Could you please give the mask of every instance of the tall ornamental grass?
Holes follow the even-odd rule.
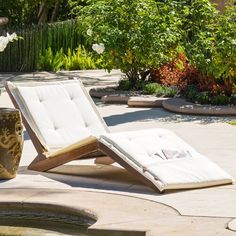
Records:
[[[44,54],[48,48],[51,48],[53,53],[61,50],[66,51],[70,48],[72,50],[78,47],[78,44],[80,44],[81,40],[78,34],[78,25],[76,20],[70,20],[66,21],[50,24],[36,26],[32,26],[28,28],[22,29],[4,29],[5,32],[0,32],[2,34],[9,32],[16,32],[18,36],[22,37],[24,39],[19,40],[13,44],[9,45],[4,52],[0,54],[0,72],[19,71],[35,71],[37,67],[39,56]]]

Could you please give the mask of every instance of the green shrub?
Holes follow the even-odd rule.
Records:
[[[149,83],[144,86],[143,91],[146,94],[154,94],[158,97],[174,97],[176,95],[177,91],[176,89],[162,85],[161,85],[157,83]]]
[[[201,92],[199,92],[196,96],[196,97],[195,101],[201,104],[209,104],[210,102],[210,96],[209,92],[205,91]]]
[[[118,88],[118,89],[122,90],[127,91],[131,90],[132,86],[130,81],[126,79],[122,79],[119,81]]]
[[[146,81],[140,81],[142,80],[137,81],[135,86],[132,85],[131,81],[126,78],[124,78],[119,81],[118,89],[126,91],[131,91],[129,90],[138,91],[143,91],[144,88],[147,83]]]
[[[193,85],[189,85],[186,90],[184,94],[187,99],[188,100],[192,102],[193,102],[195,101],[198,94],[198,92],[197,88]]]
[[[211,99],[211,104],[216,105],[226,105],[230,103],[230,97],[226,96],[222,94],[216,96],[213,96]]]
[[[155,95],[158,97],[174,97],[176,95],[177,91],[178,90],[172,89],[174,88],[163,86],[163,85],[159,87],[158,87],[155,92]]]
[[[234,87],[236,84],[236,12],[236,6],[227,7],[224,13],[220,13],[208,0],[199,0],[197,1],[191,1],[190,10],[186,19],[186,28],[185,28],[187,36],[185,42],[185,49],[189,60],[196,65],[197,69],[208,77],[212,77],[218,83],[212,87],[212,90],[217,89],[220,93],[224,93],[228,96],[235,92]]]
[[[158,86],[160,87],[157,87],[155,91],[155,95],[158,97],[161,97],[165,95],[165,88],[162,86]]]
[[[210,102],[210,93],[207,91],[199,92],[195,86],[193,85],[189,85],[191,86],[188,86],[184,94],[187,100],[191,101],[191,102],[203,104],[209,104]]]
[[[149,83],[145,85],[143,91],[145,92],[143,93],[150,94],[155,94],[156,90],[160,88],[162,86],[160,84],[156,83]]]
[[[165,87],[165,94],[164,92],[165,97],[175,97],[177,93],[177,88],[167,87]]]
[[[106,69],[110,70],[114,68],[119,68],[131,82],[133,88],[138,80],[145,80],[149,73],[149,69],[158,67],[173,58],[176,54],[175,50],[181,41],[182,36],[181,31],[181,22],[173,8],[173,1],[137,0],[130,1],[124,0],[95,0],[89,5],[80,10],[78,18],[80,32],[87,40],[87,44],[97,52],[96,55],[103,58],[106,63]]]
[[[90,69],[94,69],[96,68],[96,64],[94,60],[91,56],[83,47],[79,47],[78,49],[72,52],[69,48],[67,54],[67,55],[64,56],[64,63],[63,68],[67,70],[79,70]]]
[[[57,52],[54,54],[51,48],[49,48],[46,50],[44,55],[40,55],[39,57],[38,66],[38,70],[54,71],[58,71],[63,69],[68,70],[76,70],[91,69],[95,69],[97,64],[99,63],[91,57],[90,53],[89,53],[82,47],[80,47],[72,52],[69,48],[66,55],[63,53],[63,49],[61,49]]]
[[[145,86],[148,82],[149,81],[139,80],[136,82],[135,89],[136,90],[138,90],[143,91],[143,90]]]
[[[63,68],[64,60],[64,56],[63,51],[62,49],[54,54],[53,53],[51,47],[49,47],[45,52],[45,54],[39,56],[38,67],[39,70],[54,71],[58,71],[62,69]]]
[[[223,94],[221,94],[213,96],[212,97],[211,92],[207,91],[199,92],[195,86],[193,85],[189,86],[188,85],[187,91],[186,89],[184,96],[185,94],[186,99],[190,101],[195,103],[196,102],[202,104],[222,105],[232,104],[233,102],[233,97],[229,97]]]

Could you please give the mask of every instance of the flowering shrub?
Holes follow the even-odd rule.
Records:
[[[98,54],[102,54],[104,52],[105,48],[104,44],[102,43],[98,44],[94,44],[92,45],[92,49],[98,53]]]
[[[145,80],[149,74],[149,68],[158,67],[164,63],[175,57],[175,50],[181,40],[181,23],[176,13],[173,9],[171,1],[160,2],[153,0],[135,0],[131,1],[123,0],[95,0],[80,10],[78,20],[80,29],[82,34],[86,39],[87,45],[93,48],[94,51],[100,55],[105,62],[105,68],[109,70],[115,68],[119,68],[131,82],[133,87],[138,80]]]
[[[9,42],[14,42],[12,41],[17,40],[18,37],[17,37],[16,33],[11,34],[11,35],[7,33],[7,36],[0,36],[0,52],[3,52],[7,46]]]

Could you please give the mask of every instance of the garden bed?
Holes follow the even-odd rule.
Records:
[[[94,88],[90,90],[90,94],[92,97],[99,98],[105,103],[127,104],[130,107],[145,107],[143,108],[150,107],[150,108],[157,107],[161,107],[167,110],[172,112],[185,114],[196,115],[211,115],[215,116],[222,115],[236,115],[236,105],[219,105],[199,104],[190,102],[183,98],[170,98],[158,97],[150,95],[145,95],[140,91],[127,91],[117,90],[117,87],[113,86],[111,87],[104,87]]]

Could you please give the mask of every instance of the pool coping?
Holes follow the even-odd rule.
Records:
[[[90,217],[95,223],[89,225],[88,232],[92,235],[100,236],[108,234],[112,236],[143,236],[166,235],[171,235],[174,226],[176,235],[182,235],[183,230],[189,233],[185,235],[193,235],[194,229],[200,222],[210,224],[209,229],[211,228],[215,232],[212,227],[217,227],[211,223],[218,220],[221,224],[218,228],[224,235],[231,232],[226,229],[232,226],[231,230],[235,230],[235,220],[230,217],[208,217],[194,216],[190,217],[181,215],[173,208],[164,204],[150,201],[129,196],[116,195],[107,193],[100,193],[81,190],[37,189],[17,189],[20,195],[16,196],[14,189],[1,189],[0,204],[0,209],[10,209],[17,208],[22,210],[22,214],[25,212],[56,212],[84,216]],[[222,224],[228,225],[225,229],[221,228]],[[101,204],[106,202],[106,208]],[[125,206],[125,212],[123,208]]]

